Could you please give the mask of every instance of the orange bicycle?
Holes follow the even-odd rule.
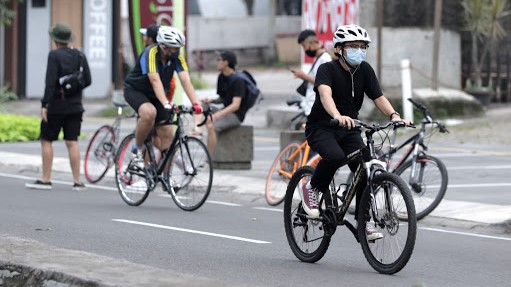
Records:
[[[310,166],[315,167],[318,163],[321,157],[317,154],[311,156],[311,150],[306,139],[302,144],[292,143],[283,148],[274,161],[269,171],[266,182],[265,191],[265,198],[268,204],[274,207],[284,201],[285,195],[288,183],[295,171],[302,166]]]

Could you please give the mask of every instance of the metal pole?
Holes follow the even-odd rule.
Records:
[[[377,19],[377,77],[381,83],[382,80],[382,42],[383,10],[383,1],[385,0],[377,0],[377,9],[376,13]]]
[[[403,118],[409,120],[413,120],[413,108],[411,103],[407,99],[412,97],[411,71],[410,66],[410,59],[402,59],[401,62],[402,89],[402,98],[403,114]]]
[[[432,86],[433,90],[438,90],[438,74],[439,54],[440,30],[442,14],[442,0],[436,0],[435,3],[434,29],[434,36],[433,51],[432,82]]]

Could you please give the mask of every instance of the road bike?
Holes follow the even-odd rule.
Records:
[[[286,187],[289,181],[298,168],[307,165],[315,167],[321,158],[319,155],[312,153],[307,141],[306,140],[300,144],[296,143],[291,143],[284,147],[277,156],[272,164],[266,179],[265,192],[265,198],[268,204],[272,206],[278,205],[284,201]]]
[[[125,137],[119,147],[115,162],[115,172],[116,184],[121,197],[128,205],[137,206],[143,203],[151,192],[156,188],[157,184],[161,183],[164,191],[168,192],[178,207],[186,211],[192,211],[201,207],[208,197],[211,190],[213,179],[213,170],[211,157],[205,144],[199,139],[186,135],[184,128],[185,115],[194,114],[193,107],[181,105],[174,107],[175,119],[170,119],[169,123],[178,126],[170,147],[162,151],[159,157],[150,136],[144,143],[144,156],[148,161],[142,170],[134,161],[131,150],[135,140],[135,135],[131,134]],[[204,125],[211,113],[210,109],[203,111],[204,120],[198,126]],[[165,180],[164,175],[165,170],[170,174],[170,180]]]
[[[136,112],[126,115],[123,114],[123,108],[127,106],[126,102],[117,100],[114,98],[113,103],[117,108],[117,117],[112,125],[104,125],[97,129],[90,140],[85,154],[84,163],[84,174],[88,182],[93,183],[99,182],[105,175],[109,169],[113,166],[121,129],[121,121],[128,118],[132,118],[136,117]]]
[[[413,104],[415,108],[421,111],[423,115],[419,131],[398,146],[395,145],[397,134],[395,129],[387,151],[382,148],[378,154],[379,159],[387,162],[387,167],[389,171],[402,177],[407,183],[411,191],[417,214],[417,219],[420,220],[432,212],[439,204],[445,195],[448,183],[448,172],[444,163],[437,157],[428,154],[428,144],[435,132],[448,133],[448,131],[442,123],[434,119],[426,106],[409,98],[408,100]],[[394,155],[402,150],[405,150],[398,160],[393,160]],[[354,212],[353,206],[349,211]]]
[[[366,259],[371,266],[377,271],[384,274],[393,274],[401,270],[407,263],[411,257],[415,244],[417,228],[417,222],[413,200],[407,185],[400,177],[387,171],[385,162],[378,159],[376,154],[373,135],[390,127],[404,127],[404,122],[389,122],[382,126],[375,124],[371,125],[355,120],[356,128],[365,128],[366,147],[358,150],[348,155],[343,165],[353,162],[358,162],[358,167],[351,182],[347,183],[339,183],[334,179],[330,182],[328,192],[320,193],[319,206],[319,218],[314,218],[307,215],[302,206],[302,185],[309,181],[314,172],[314,168],[310,166],[301,167],[294,173],[287,187],[284,204],[284,223],[287,240],[292,251],[297,258],[302,261],[312,263],[316,262],[322,258],[328,249],[331,238],[339,225],[344,225],[352,232],[356,240],[360,243]],[[360,203],[357,224],[358,228],[354,227],[345,217],[348,208],[358,189],[366,184]],[[365,228],[367,224],[372,224],[377,231],[383,234],[383,238],[376,240],[368,240]],[[364,161],[365,149],[371,157],[368,161]],[[338,120],[332,120],[330,125],[338,127]]]

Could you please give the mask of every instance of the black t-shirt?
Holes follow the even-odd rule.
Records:
[[[357,71],[353,74],[354,92],[354,98],[352,95],[352,85],[351,74],[343,68],[338,60],[335,60],[322,64],[318,69],[315,80],[314,89],[316,93],[316,98],[308,119],[307,125],[326,125],[332,117],[326,111],[322,105],[318,91],[318,86],[325,85],[330,86],[332,90],[332,96],[339,112],[343,115],[348,116],[354,119],[358,119],[358,111],[361,109],[365,93],[370,99],[374,100],[383,95],[379,83],[372,67],[365,61],[360,64]]]
[[[247,111],[246,106],[243,102],[244,97],[245,98],[247,91],[246,83],[242,78],[238,77],[226,76],[220,73],[218,77],[217,84],[217,93],[220,97],[224,106],[228,106],[232,103],[233,97],[241,97],[241,101],[240,108],[234,112],[241,122],[243,122]]]

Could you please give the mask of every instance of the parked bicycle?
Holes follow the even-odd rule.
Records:
[[[295,130],[302,130],[304,125],[307,121],[307,117],[304,112],[300,105],[300,104],[304,98],[303,96],[295,95],[291,95],[293,96],[289,96],[286,100],[286,104],[289,106],[297,106],[299,109],[299,113],[293,117],[290,121],[292,124],[292,128]]]
[[[408,99],[423,115],[419,131],[398,146],[395,145],[397,134],[395,129],[388,151],[381,149],[378,155],[379,159],[387,162],[387,169],[391,172],[401,176],[407,183],[411,191],[417,214],[417,219],[420,220],[432,212],[439,204],[445,195],[448,183],[448,172],[444,163],[437,157],[428,154],[428,145],[433,135],[437,132],[444,133],[448,133],[448,131],[442,123],[434,119],[426,106],[410,98]],[[394,155],[405,148],[407,147],[402,156],[397,160],[393,160]],[[349,211],[354,212],[353,206]]]
[[[192,106],[174,106],[175,118],[169,122],[177,127],[173,140],[169,148],[162,151],[160,160],[157,158],[151,137],[145,141],[144,158],[149,159],[142,169],[133,162],[131,150],[132,146],[135,141],[135,134],[130,134],[124,138],[118,150],[115,162],[116,166],[116,184],[121,197],[128,205],[137,206],[143,203],[151,190],[152,192],[160,181],[164,191],[168,192],[178,207],[187,211],[192,211],[201,207],[208,197],[211,190],[213,178],[213,171],[211,158],[206,146],[202,141],[194,137],[187,136],[184,130],[184,115],[194,113]],[[198,126],[202,126],[210,115],[210,110],[203,111],[204,119]],[[170,174],[170,180],[165,180],[163,174],[166,169]]]
[[[335,232],[338,225],[345,225],[352,233],[361,246],[366,259],[376,271],[386,274],[393,274],[401,270],[408,263],[413,251],[416,237],[417,223],[413,201],[407,185],[400,177],[387,171],[385,162],[378,159],[376,154],[373,135],[390,127],[404,127],[404,122],[390,122],[382,126],[375,124],[371,126],[355,119],[356,128],[365,127],[366,147],[370,155],[370,161],[363,161],[363,148],[349,155],[342,166],[354,161],[359,163],[352,182],[347,183],[337,183],[334,178],[329,186],[329,191],[320,195],[319,206],[320,218],[309,217],[302,206],[301,193],[302,184],[310,179],[314,172],[314,168],[309,166],[302,167],[295,172],[291,179],[287,188],[284,205],[284,221],[286,236],[291,249],[295,256],[302,261],[312,263],[321,259],[327,251],[331,238]],[[357,186],[368,183],[361,199],[358,217],[357,228],[345,219],[346,212],[356,193]],[[377,232],[383,233],[383,238],[373,241],[368,241],[365,229],[366,224],[373,224]],[[338,120],[332,120],[331,125],[338,126]]]
[[[434,210],[439,204],[445,195],[448,183],[448,172],[444,163],[438,158],[428,154],[428,145],[433,135],[437,132],[444,133],[448,132],[445,126],[440,122],[434,119],[426,106],[409,98],[408,100],[419,110],[423,113],[423,117],[419,131],[397,147],[395,146],[396,134],[395,132],[389,151],[381,155],[381,159],[388,162],[389,171],[402,177],[408,184],[413,197],[417,213],[418,220],[423,218]],[[409,145],[408,148],[394,166],[391,167],[392,157],[400,150]]]
[[[92,183],[96,183],[100,181],[114,163],[115,156],[120,135],[121,125],[121,121],[128,118],[132,118],[136,117],[136,113],[134,112],[128,115],[123,115],[123,107],[127,107],[127,103],[123,101],[119,101],[114,98],[113,103],[117,108],[117,117],[112,125],[104,125],[97,129],[90,140],[87,148],[84,160],[84,174],[88,182]]]

